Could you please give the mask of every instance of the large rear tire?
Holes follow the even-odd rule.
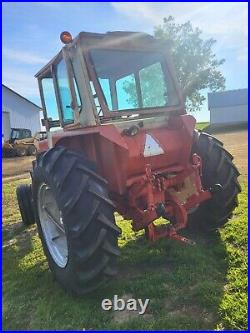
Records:
[[[205,231],[212,231],[224,225],[232,216],[233,211],[238,205],[238,201],[237,196],[241,189],[240,185],[237,179],[240,174],[233,162],[233,156],[223,148],[223,143],[211,136],[203,132],[195,132],[192,153],[197,153],[202,159],[202,175],[201,180],[204,189],[212,189],[216,183],[222,185],[222,189],[214,194],[211,199],[201,204],[198,209],[189,215],[188,224],[191,229],[197,229]]]
[[[119,253],[117,238],[121,230],[115,224],[113,202],[108,198],[107,182],[95,172],[93,164],[88,161],[79,154],[59,146],[50,150],[38,158],[36,165],[33,171],[33,188],[36,218],[39,234],[49,266],[56,278],[66,290],[79,295],[92,291],[116,273],[116,260]],[[53,226],[48,225],[52,217],[54,221]],[[58,224],[60,228],[57,231]]]

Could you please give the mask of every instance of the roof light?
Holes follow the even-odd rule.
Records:
[[[60,39],[62,43],[67,44],[71,43],[73,39],[71,34],[67,31],[63,31],[60,35]]]

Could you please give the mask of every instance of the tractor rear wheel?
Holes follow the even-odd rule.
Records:
[[[223,187],[217,192],[213,193],[213,198],[203,203],[192,213],[189,216],[188,224],[191,229],[199,229],[205,231],[212,231],[222,226],[231,218],[233,211],[238,205],[238,201],[237,196],[241,189],[240,185],[237,179],[240,174],[233,162],[233,156],[223,148],[223,143],[211,136],[203,132],[195,132],[192,153],[197,153],[202,159],[202,174],[201,179],[204,190],[214,188],[214,184],[219,184]]]
[[[119,253],[117,238],[121,231],[115,224],[113,202],[108,198],[107,182],[96,173],[94,165],[79,154],[63,147],[59,146],[51,149],[37,159],[33,172],[33,193],[38,231],[49,266],[56,278],[65,289],[76,294],[81,295],[93,290],[112,276],[116,274],[116,260]]]
[[[31,185],[19,185],[16,190],[16,194],[20,212],[21,213],[22,221],[25,226],[27,226],[31,225],[35,223],[34,213],[34,209],[32,201],[32,192]]]

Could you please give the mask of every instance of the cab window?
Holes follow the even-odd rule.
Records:
[[[73,110],[71,106],[72,99],[68,77],[67,68],[64,59],[63,59],[57,64],[56,69],[56,77],[58,88],[60,101],[63,117],[63,121],[66,123],[72,123],[74,120],[74,115]],[[81,101],[77,84],[75,78],[73,78],[74,88],[76,95],[76,101],[79,111],[81,110]]]
[[[128,50],[102,49],[93,49],[90,52],[94,68],[109,109],[111,111],[133,111],[134,109],[167,107],[179,105],[179,101],[175,86],[167,66],[164,55],[160,52]],[[109,82],[109,84],[103,82]],[[114,81],[115,85],[113,86]]]
[[[138,108],[139,106],[138,102],[138,98],[136,86],[135,76],[134,74],[130,74],[130,75],[123,77],[116,81],[116,88],[118,104],[118,109],[129,109]]]
[[[74,119],[73,110],[71,106],[72,99],[68,80],[68,77],[66,65],[64,60],[62,59],[56,66],[56,78],[57,82],[60,101],[63,118],[63,122],[69,123],[73,122]]]
[[[47,118],[53,121],[55,121],[59,120],[58,107],[57,109],[56,97],[53,82],[52,76],[47,78],[43,78],[41,81],[43,93],[45,108],[46,108]]]

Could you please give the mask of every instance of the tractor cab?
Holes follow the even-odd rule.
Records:
[[[110,32],[103,34],[81,32],[74,40],[69,33],[65,32],[61,34],[61,40],[65,45],[61,51],[43,68],[37,73],[44,113],[44,123],[47,130],[53,127],[69,128],[82,126],[84,127],[128,120],[148,119],[157,116],[161,117],[167,114],[185,114],[182,95],[175,78],[173,67],[168,53],[169,49],[168,44],[158,40],[147,34],[131,32]]]

